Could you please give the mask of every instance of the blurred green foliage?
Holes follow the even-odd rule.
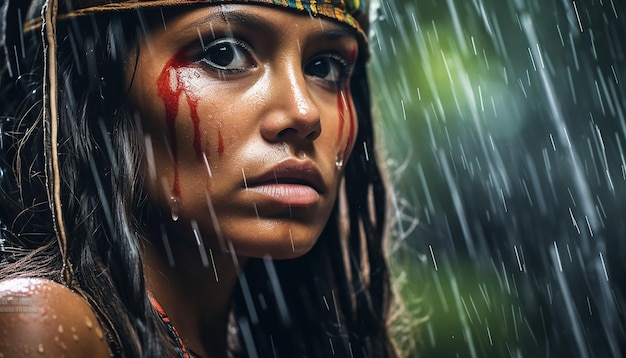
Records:
[[[573,1],[505,0],[381,0],[371,30],[372,59],[370,73],[384,155],[394,189],[391,201],[394,218],[393,227],[392,267],[407,309],[399,321],[417,325],[417,331],[399,333],[398,341],[417,340],[418,348],[405,348],[406,356],[464,357],[543,356],[619,357],[625,342],[623,307],[626,301],[624,257],[626,250],[623,213],[626,209],[626,165],[623,149],[626,145],[626,90],[622,88],[626,72],[626,57],[624,43],[626,2],[582,0]]]
[[[437,258],[437,251],[429,244],[442,239],[432,237],[438,234],[422,229],[433,224],[434,216],[447,217],[454,209],[448,185],[432,173],[440,173],[439,153],[450,141],[467,136],[477,120],[485,128],[500,135],[514,132],[517,125],[515,117],[497,118],[495,101],[515,104],[515,98],[507,92],[505,68],[492,45],[492,41],[479,16],[468,4],[459,3],[460,7],[451,12],[452,1],[398,1],[382,2],[373,30],[371,73],[375,103],[381,123],[380,129],[395,190],[393,201],[395,212],[393,267],[398,286],[406,308],[401,324],[416,324],[417,330],[399,333],[398,340],[407,356],[440,357],[500,357],[521,355],[520,347],[530,339],[525,319],[518,301],[515,284],[506,269],[493,262],[472,262],[462,254],[456,255],[452,238],[444,246],[447,257]],[[404,342],[409,338],[416,339],[418,348],[412,348]]]

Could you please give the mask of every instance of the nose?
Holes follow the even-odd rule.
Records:
[[[319,109],[312,97],[307,85],[305,76],[299,63],[284,65],[272,71],[270,83],[268,87],[268,93],[270,97],[267,102],[268,110],[261,124],[261,134],[268,142],[311,142],[320,136],[322,130]]]

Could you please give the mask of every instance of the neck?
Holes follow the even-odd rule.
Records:
[[[204,266],[197,246],[180,243],[171,246],[175,265],[171,266],[162,245],[155,244],[161,240],[153,240],[143,246],[146,283],[147,287],[162,306],[176,328],[187,348],[204,357],[225,357],[227,348],[227,329],[232,300],[232,296],[238,275],[237,259],[228,254],[217,252],[207,253],[208,267]]]

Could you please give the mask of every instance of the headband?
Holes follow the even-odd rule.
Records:
[[[274,6],[306,12],[314,16],[322,16],[347,25],[364,34],[365,23],[361,23],[364,18],[359,17],[364,11],[366,0],[66,0],[67,5],[63,6],[63,0],[59,6],[57,20],[61,20],[104,12],[112,12],[146,8],[172,6],[206,4],[253,4]],[[36,18],[25,22],[24,31],[29,31],[41,27],[41,18]]]

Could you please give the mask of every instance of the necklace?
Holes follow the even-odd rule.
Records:
[[[182,339],[163,308],[152,294],[149,291],[148,294],[149,298],[152,305],[158,314],[162,322],[165,324],[171,339],[172,339],[175,344],[180,357],[183,358],[201,358],[201,356],[190,349],[186,347]]]

